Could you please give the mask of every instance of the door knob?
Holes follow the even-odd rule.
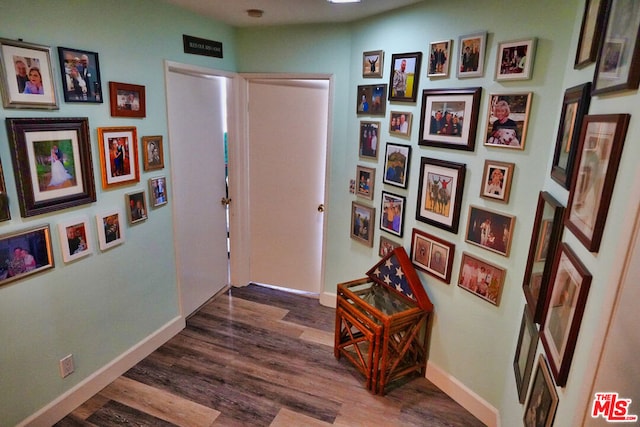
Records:
[[[320,212],[324,212],[325,209],[324,204],[320,204],[317,209],[319,213]]]
[[[229,198],[223,197],[220,202],[222,206],[226,206],[230,205],[231,201],[231,198]]]

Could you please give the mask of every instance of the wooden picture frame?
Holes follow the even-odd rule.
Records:
[[[401,244],[394,241],[384,236],[380,236],[379,241],[379,248],[378,255],[381,257],[386,257],[395,249],[402,246]]]
[[[630,119],[630,114],[605,114],[603,115],[585,115],[580,136],[575,168],[573,172],[571,188],[567,205],[568,211],[565,225],[590,252],[598,252],[603,233],[620,160]]]
[[[351,221],[351,226],[350,237],[354,240],[366,246],[373,247],[373,226],[375,223],[375,208],[353,201],[352,200]]]
[[[160,134],[155,136],[145,136],[141,137],[141,141],[143,157],[143,170],[146,171],[164,169],[163,140],[163,138]]]
[[[467,226],[465,236],[465,241],[482,248],[499,254],[508,258],[513,238],[513,232],[516,218],[514,216],[480,207],[476,206],[470,205],[469,210]]]
[[[474,87],[472,88],[436,89],[423,90],[420,126],[419,145],[470,151],[474,151],[482,87]]]
[[[359,144],[359,157],[366,159],[377,160],[378,158],[381,123],[377,121],[360,121]]]
[[[466,165],[432,158],[423,157],[421,161],[416,219],[455,234],[458,230],[466,170]]]
[[[490,94],[488,102],[488,111],[484,141],[484,145],[494,147],[524,150],[533,93],[531,92],[524,92],[522,93],[498,94]]]
[[[559,400],[548,366],[543,355],[541,353],[538,357],[538,361],[533,379],[524,410],[523,421],[524,427],[552,427]]]
[[[132,192],[125,194],[125,203],[127,214],[128,221],[130,225],[145,221],[148,217],[147,206],[146,199],[145,190],[137,190],[139,191]]]
[[[111,81],[109,82],[110,106],[111,116],[115,117],[146,118],[146,105],[145,86]]]
[[[368,200],[373,200],[375,184],[375,175],[376,169],[358,165],[357,164],[356,173],[356,179],[357,185],[356,194]]]
[[[490,200],[504,203],[508,203],[510,196],[511,186],[515,167],[514,163],[491,160],[485,160],[483,171],[483,176],[480,189],[480,197]]]
[[[356,109],[356,115],[364,115],[385,116],[386,112],[387,84],[379,84],[377,85],[359,85],[357,90]]]
[[[585,307],[592,276],[569,246],[563,242],[557,252],[552,275],[551,290],[547,297],[545,315],[541,327],[541,338],[556,384],[562,388],[566,383]]]
[[[604,21],[604,33],[600,41],[592,89],[592,95],[596,95],[621,91],[638,89],[640,82],[640,5],[637,1],[616,1],[608,0]]]
[[[484,74],[484,62],[486,47],[487,31],[479,32],[460,36],[458,40],[458,64],[456,73],[459,79],[465,78],[482,77]]]
[[[381,199],[380,221],[379,225],[380,229],[387,232],[400,237],[403,237],[405,204],[406,198],[403,196],[383,191]]]
[[[0,287],[9,283],[55,267],[54,262],[50,228],[48,223],[47,225],[38,226],[1,235],[0,238],[0,263],[3,267],[0,270]]]
[[[392,54],[389,85],[389,101],[416,102],[419,85],[420,72],[422,56],[422,52],[413,52],[409,53]]]
[[[562,236],[565,208],[549,193],[542,190],[539,194],[532,231],[531,239],[522,287],[529,310],[534,322],[538,324],[542,323],[552,266],[559,243]]]
[[[451,40],[443,40],[441,41],[431,42],[429,46],[429,65],[427,73],[427,77],[449,77],[449,72],[451,60],[451,48],[453,41]]]
[[[89,230],[89,219],[85,216],[76,218],[68,219],[58,224],[58,228],[61,251],[63,255],[63,262],[68,263],[89,255],[93,253],[93,242]]]
[[[458,279],[458,286],[486,301],[496,306],[500,305],[499,304],[506,275],[506,270],[503,268],[476,257],[467,252],[463,252]]]
[[[32,43],[0,38],[0,88],[4,108],[45,109],[51,110],[59,108],[51,57],[52,53],[51,47]],[[33,73],[34,81],[29,82],[29,73]]]
[[[166,177],[164,176],[157,177],[149,178],[149,186],[150,204],[152,208],[156,208],[168,204],[168,194]]]
[[[63,91],[65,102],[92,103],[103,103],[103,98],[99,64],[98,53],[84,50],[62,47],[58,47],[58,52]]]
[[[10,208],[9,199],[7,195],[6,186],[4,176],[4,169],[0,160],[0,222],[7,221],[11,219],[11,215]]]
[[[88,118],[6,118],[6,124],[21,213],[22,217],[28,217],[95,202],[96,198],[90,142]]]
[[[604,32],[604,20],[607,4],[607,0],[586,0],[583,15],[579,39],[574,65],[574,69],[581,69],[596,61],[601,36]]]
[[[389,122],[389,133],[392,135],[409,138],[411,133],[411,130],[413,114],[411,112],[401,111],[391,111]]]
[[[560,120],[554,153],[551,175],[552,179],[567,189],[570,189],[573,166],[575,160],[583,118],[588,113],[591,97],[591,83],[588,82],[583,84],[567,89],[564,95]]]
[[[528,80],[532,78],[537,39],[538,38],[534,38],[500,42],[498,46],[495,80],[500,81]]]
[[[124,218],[122,212],[118,209],[114,209],[105,211],[96,215],[96,219],[98,235],[99,246],[102,251],[105,251],[125,242],[124,227]]]
[[[536,353],[539,334],[538,330],[531,316],[529,308],[525,306],[523,312],[516,350],[513,363],[513,367],[514,371],[519,400],[521,404],[525,402],[527,388],[530,380]]]
[[[408,184],[408,179],[411,154],[411,147],[412,146],[392,143],[387,143],[386,146],[383,183],[407,189]]]
[[[450,285],[454,257],[455,253],[455,244],[451,243],[418,229],[414,228],[412,232],[411,251],[411,260],[415,267],[444,282]]]
[[[137,131],[135,127],[103,127],[97,129],[102,177],[102,187],[106,189],[139,182],[140,175],[137,145]]]
[[[383,78],[384,54],[384,50],[376,50],[374,51],[369,51],[363,52],[362,73],[363,78]]]

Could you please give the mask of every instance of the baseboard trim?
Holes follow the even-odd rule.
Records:
[[[330,293],[324,292],[320,294],[320,296],[319,301],[321,305],[328,307],[335,308],[337,307],[336,293]]]
[[[500,427],[500,419],[498,410],[454,377],[433,363],[429,361],[427,363],[426,378],[439,388],[456,402],[462,406],[489,427]]]
[[[181,331],[186,327],[185,319],[181,316],[177,316],[152,334],[106,365],[32,415],[18,424],[19,427],[25,426],[32,427],[48,427],[59,421],[76,408],[97,393]]]

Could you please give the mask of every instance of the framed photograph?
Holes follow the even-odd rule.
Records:
[[[359,85],[357,92],[356,114],[360,115],[379,115],[384,116],[386,113],[387,84],[382,84],[380,85]]]
[[[417,93],[419,86],[420,69],[422,56],[422,52],[411,52],[413,53],[392,54],[389,85],[390,89],[389,94],[389,101],[398,101],[415,102],[417,97]]]
[[[410,137],[413,113],[407,112],[391,111],[390,121],[389,128],[389,134],[404,137]]]
[[[405,198],[406,197],[382,191],[382,196],[380,222],[380,229],[401,237],[403,236],[404,222]]]
[[[0,279],[0,286],[54,267],[54,262],[49,224],[6,234],[0,236]]]
[[[604,29],[604,19],[608,0],[586,0],[584,10],[574,66],[574,69],[581,69],[596,61],[600,39]]]
[[[94,52],[87,51],[62,47],[58,47],[58,51],[64,98],[66,102],[97,103],[103,103],[103,97],[99,67],[98,54]]]
[[[429,60],[429,68],[427,74],[430,77],[449,77],[449,67],[451,55],[451,50],[452,40],[444,40],[442,41],[431,42],[429,48],[430,55]]]
[[[479,106],[482,88],[477,87],[473,88],[451,89],[437,89],[423,90],[420,128],[419,145],[473,151],[475,147],[476,130],[478,122]]]
[[[93,244],[90,238],[89,229],[89,222],[88,218],[83,216],[78,218],[67,220],[58,224],[59,238],[64,262],[67,263],[86,256],[93,253]]]
[[[471,205],[469,211],[467,227],[465,237],[465,241],[501,255],[508,257],[510,250],[515,222],[515,217],[502,213]]]
[[[478,258],[468,253],[463,252],[458,280],[458,286],[470,292],[494,305],[498,306],[504,283],[506,274],[506,270],[498,266]]]
[[[588,271],[566,243],[561,243],[560,249],[556,255],[552,277],[551,291],[547,301],[546,313],[541,328],[541,338],[557,385],[561,387],[565,385],[567,379],[576,343],[592,277]]]
[[[7,195],[6,187],[4,177],[4,170],[1,163],[0,161],[0,223],[11,219],[11,216],[9,206],[9,199]]]
[[[483,172],[483,177],[481,182],[480,197],[487,199],[505,203],[508,203],[510,195],[511,187],[515,165],[514,163],[496,161],[492,160],[485,160]]]
[[[383,236],[380,236],[379,243],[379,250],[378,254],[380,257],[384,257],[390,254],[395,248],[402,246],[401,244],[394,241]]]
[[[498,46],[496,70],[495,81],[501,81],[527,80],[532,78],[533,68],[537,38],[504,42],[500,42]]]
[[[538,330],[531,316],[529,309],[525,306],[523,313],[517,345],[513,365],[518,393],[520,403],[524,403],[528,386],[532,371],[536,353],[538,340]]]
[[[391,143],[387,143],[386,147],[385,162],[385,174],[383,179],[383,183],[403,188],[407,188],[411,150],[411,146]]]
[[[628,0],[626,1],[606,1],[607,9],[604,20],[605,32],[600,43],[592,89],[592,95],[638,89],[640,81],[640,2]]]
[[[493,94],[489,96],[488,116],[485,135],[484,144],[486,146],[524,150],[529,116],[532,97],[532,92],[525,93],[505,94]]]
[[[149,178],[150,203],[152,208],[160,207],[168,203],[168,195],[165,176]]]
[[[125,117],[142,118],[146,117],[146,109],[145,86],[116,82],[109,82],[110,104],[111,116],[116,117]]]
[[[571,189],[569,194],[567,219],[565,225],[585,246],[589,251],[594,252],[598,251],[603,233],[623,147],[630,118],[630,114],[612,114],[608,115],[585,115],[580,137],[576,162],[573,173]]]
[[[356,202],[352,202],[351,225],[351,231],[350,235],[352,239],[369,247],[373,247],[373,230],[372,225],[375,224],[375,208],[364,205]]]
[[[375,169],[358,165],[356,172],[358,185],[357,188],[357,195],[366,199],[371,200],[373,199],[375,182]]]
[[[411,260],[415,267],[448,284],[450,283],[455,249],[455,245],[430,234],[414,228],[412,233],[411,252]]]
[[[457,77],[461,78],[482,77],[484,73],[484,60],[486,49],[486,44],[487,32],[483,31],[477,33],[460,36],[458,43],[458,58]]]
[[[127,207],[128,218],[129,224],[135,224],[143,221],[147,219],[146,197],[144,189],[139,191],[133,192],[125,194],[125,203]]]
[[[565,209],[560,203],[547,192],[539,193],[528,256],[523,282],[523,290],[533,321],[538,324],[542,323],[543,312],[554,258],[562,235]]]
[[[458,230],[466,169],[466,165],[464,164],[423,157],[421,161],[416,219],[439,228],[449,231],[455,234]]]
[[[135,127],[104,127],[98,129],[100,158],[102,174],[102,185],[104,189],[111,188],[123,185],[139,182],[139,175],[137,141],[137,132]]]
[[[96,215],[96,218],[100,249],[104,251],[116,246],[125,242],[124,230],[124,220],[123,215],[120,210],[110,210]]]
[[[92,164],[88,118],[7,118],[6,121],[18,196],[22,217],[28,217],[90,203],[96,202],[96,196]]]
[[[556,140],[551,177],[566,189],[570,188],[573,164],[575,159],[583,118],[588,113],[591,96],[591,82],[583,84],[565,90],[558,132]]]
[[[362,75],[365,78],[383,78],[383,70],[384,50],[377,50],[375,51],[371,51],[363,52]]]
[[[143,167],[144,171],[155,170],[164,168],[163,143],[163,136],[143,136],[141,140],[143,156]]]
[[[380,122],[370,121],[361,121],[360,124],[359,149],[359,155],[361,158],[378,159],[378,135],[380,135]]]
[[[533,380],[525,407],[523,421],[525,427],[552,427],[559,399],[555,387],[554,383],[545,360],[544,356],[540,353]]]
[[[54,81],[50,47],[31,43],[0,38],[0,85],[4,108],[59,109],[58,102]]]

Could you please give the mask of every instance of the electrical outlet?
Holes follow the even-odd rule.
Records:
[[[60,360],[59,364],[61,377],[64,378],[68,376],[73,373],[75,369],[74,365],[73,356],[71,353]]]

